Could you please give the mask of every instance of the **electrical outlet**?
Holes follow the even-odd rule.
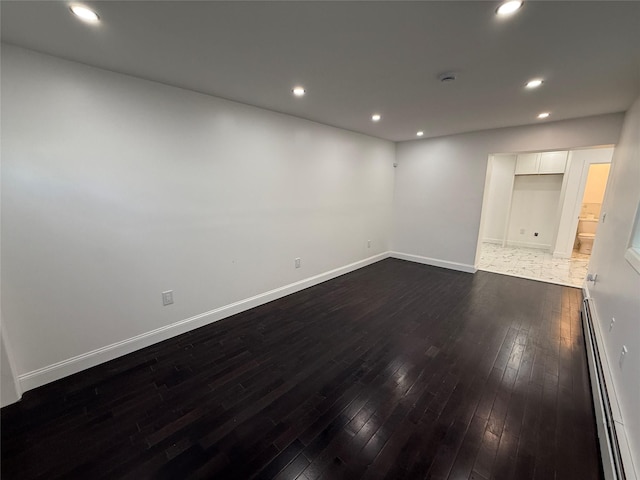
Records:
[[[613,329],[616,319],[612,317],[609,328],[609,332],[610,331]]]
[[[168,291],[162,292],[162,297],[163,305],[166,306],[174,303],[173,296],[173,292],[174,291],[170,290]]]
[[[625,357],[627,356],[628,352],[628,350],[626,346],[624,345],[623,344],[620,356],[619,363],[620,368],[622,368],[624,363]]]
[[[520,234],[525,234],[525,229],[520,229]]]
[[[295,268],[300,268],[301,266],[301,259],[299,258],[295,258]]]
[[[371,248],[371,240],[367,240],[367,248]]]

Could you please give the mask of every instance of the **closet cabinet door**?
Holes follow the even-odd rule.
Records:
[[[527,154],[518,154],[516,161],[515,175],[520,175],[537,174],[539,165],[540,157],[539,159],[540,153],[529,153]]]
[[[540,174],[559,174],[564,173],[565,170],[568,152],[566,151],[560,151],[556,152],[547,152],[540,154],[539,171]]]

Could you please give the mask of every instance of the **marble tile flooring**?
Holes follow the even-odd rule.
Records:
[[[481,254],[478,266],[479,270],[486,271],[569,286],[581,287],[586,277],[590,255],[582,254],[574,250],[571,259],[555,258],[547,250],[518,247],[504,247],[500,245],[489,243],[483,243],[481,247]]]

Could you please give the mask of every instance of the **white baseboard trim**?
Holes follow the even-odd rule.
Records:
[[[498,244],[502,245],[503,241],[503,239],[493,238],[485,238],[481,241],[484,243]]]
[[[473,265],[447,261],[410,254],[392,251],[388,255],[392,258],[400,259],[418,263],[460,271],[468,273],[474,273],[478,270]]]
[[[552,245],[548,244],[540,244],[527,242],[513,241],[507,241],[507,244],[506,242],[507,247],[516,247],[533,248],[537,249],[550,250]]]
[[[609,360],[604,345],[602,330],[595,303],[590,295],[588,281],[583,287],[583,297],[590,300],[590,311],[592,318],[593,333],[597,347],[598,356],[601,363],[604,376],[600,381],[604,381],[605,388],[608,396],[612,419],[615,426],[615,434],[624,471],[625,480],[638,480],[638,471],[635,464],[626,433],[626,429],[611,372]],[[596,393],[596,388],[593,388],[594,404],[605,480],[622,480],[616,473],[613,466],[614,462],[610,455],[611,450],[607,447],[608,441],[604,432],[606,426],[602,411],[602,398]],[[585,342],[587,342],[587,357],[592,384],[599,377],[593,373],[597,369],[595,365],[595,350],[589,346],[588,332],[585,330]],[[586,324],[585,329],[590,328]]]
[[[558,258],[566,259],[571,258],[571,252],[567,254],[566,252],[556,251],[553,252],[553,257]]]
[[[250,297],[171,324],[70,358],[17,376],[23,392],[46,384],[127,354],[217,321],[324,282],[388,258],[390,252],[384,252],[333,270]]]

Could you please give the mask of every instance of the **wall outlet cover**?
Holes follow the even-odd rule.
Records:
[[[174,303],[173,298],[173,292],[174,291],[170,290],[168,291],[162,292],[162,295],[163,305],[166,306]]]

